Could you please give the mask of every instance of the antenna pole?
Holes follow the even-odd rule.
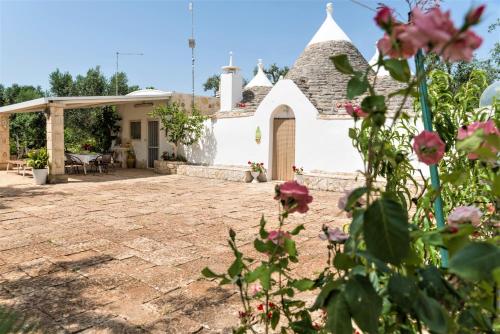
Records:
[[[117,51],[116,54],[116,61],[115,80],[115,95],[118,96],[118,81],[119,63],[119,57],[120,55],[131,56],[142,56],[145,54],[141,53],[125,53]]]
[[[195,47],[194,30],[194,17],[193,2],[189,2],[189,10],[191,13],[191,37],[189,40],[189,47],[191,48],[192,52],[192,110],[194,110],[195,106],[195,56],[194,51]]]

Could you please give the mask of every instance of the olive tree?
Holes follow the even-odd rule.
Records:
[[[180,144],[190,146],[199,140],[203,131],[203,123],[206,118],[195,108],[192,112],[188,113],[181,105],[176,102],[172,102],[159,106],[155,107],[149,116],[159,118],[162,125],[162,129],[165,133],[166,139],[174,145],[174,158],[178,158],[178,148]]]

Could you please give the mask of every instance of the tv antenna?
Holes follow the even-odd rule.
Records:
[[[195,44],[194,33],[194,18],[193,1],[189,2],[189,10],[191,14],[191,36],[188,41],[189,47],[190,49],[191,47],[192,55],[192,110],[194,110],[195,106],[195,56],[194,51],[196,43]]]
[[[130,53],[118,52],[117,50],[116,55],[116,62],[115,81],[115,95],[118,96],[118,81],[119,63],[119,56],[142,56],[145,54],[141,53]]]

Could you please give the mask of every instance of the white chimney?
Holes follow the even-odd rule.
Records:
[[[236,104],[242,100],[243,80],[239,72],[240,68],[236,66],[233,66],[233,59],[232,52],[230,52],[230,56],[229,65],[222,67],[223,72],[220,78],[220,99],[221,111],[231,111],[236,105]]]

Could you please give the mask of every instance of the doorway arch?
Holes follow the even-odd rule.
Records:
[[[280,105],[272,112],[270,122],[270,130],[271,134],[270,149],[271,171],[273,180],[279,180],[284,181],[293,180],[294,177],[292,167],[295,163],[295,115],[292,109],[286,105]]]

